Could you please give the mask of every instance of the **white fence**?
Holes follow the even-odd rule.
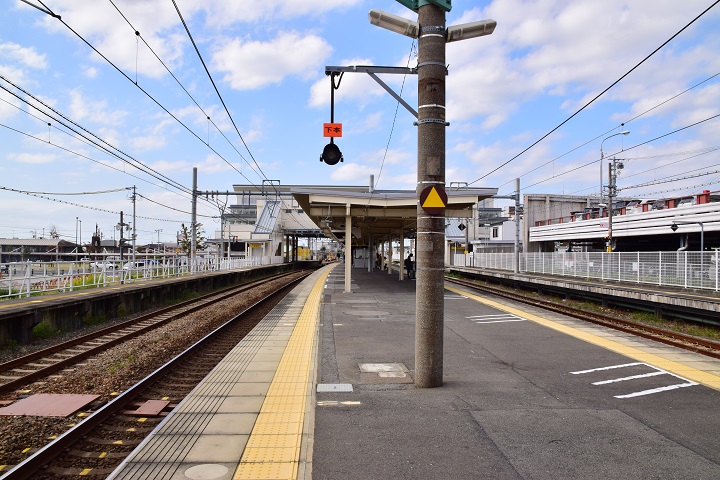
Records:
[[[612,280],[617,281],[720,291],[718,252],[703,252],[675,251],[673,252],[570,252],[521,254],[519,258],[519,271],[525,273],[545,274],[577,277],[585,279]],[[452,265],[514,271],[515,253],[486,253],[482,254],[453,255]]]
[[[137,258],[135,263],[92,262],[88,261],[78,262],[63,261],[53,262],[19,262],[0,265],[0,299],[23,297],[46,292],[64,292],[87,288],[99,288],[105,286],[145,281],[149,279],[178,277],[199,273],[240,269],[258,266],[283,263],[283,257],[271,256],[243,258],[197,258],[194,266],[189,263],[185,257],[170,261]]]

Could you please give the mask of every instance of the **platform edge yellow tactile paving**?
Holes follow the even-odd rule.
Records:
[[[316,333],[321,298],[326,279],[332,268],[328,268],[315,283],[301,311],[255,423],[239,464],[233,476],[233,480],[260,479],[264,480],[285,479],[296,479],[298,474],[299,459],[308,393],[308,387],[314,362],[311,356],[315,348],[313,344]]]
[[[473,294],[467,291],[445,285],[446,289],[492,307],[518,316],[579,339],[651,365],[713,389],[720,390],[720,376],[699,370],[681,362],[666,359],[659,355],[646,352],[638,348],[622,344],[622,343],[550,320],[521,309],[508,306]]]

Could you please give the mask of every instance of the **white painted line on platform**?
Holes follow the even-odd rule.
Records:
[[[572,374],[582,374],[628,367],[639,366],[644,366],[655,371],[646,373],[595,382],[591,385],[603,385],[632,380],[648,378],[653,376],[668,375],[672,376],[682,381],[683,383],[655,388],[621,395],[615,395],[614,398],[624,399],[664,392],[680,388],[699,385],[698,383],[662,369],[643,362],[634,362],[632,363],[624,364],[598,368],[580,371],[570,372]]]
[[[602,381],[597,382],[593,382],[592,385],[600,385],[613,383],[630,380],[650,377],[654,376],[663,375],[667,374],[669,372],[661,371],[655,371],[657,372],[652,372],[644,374],[636,375],[620,378]]]
[[[488,314],[490,315],[471,316],[466,318],[474,321],[478,324],[502,323],[515,322],[520,322],[527,321],[526,319],[512,314]]]
[[[466,299],[469,297],[463,296],[446,296],[448,295],[444,296],[444,299]]]
[[[613,369],[639,365],[646,365],[646,364],[639,362],[632,363],[617,365],[586,370],[571,372],[569,373],[574,374],[581,374]]]
[[[672,390],[680,388],[694,386],[699,384],[695,382],[689,381],[688,383],[672,385],[633,393],[624,395],[618,395],[614,397],[619,399],[629,398],[646,395]]]
[[[503,320],[483,321],[477,321],[474,323],[479,324],[483,324],[500,323],[521,322],[527,321],[524,319],[505,319],[507,320]]]

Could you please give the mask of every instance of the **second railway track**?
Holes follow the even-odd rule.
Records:
[[[178,328],[166,326],[151,334],[152,338],[141,337],[130,341],[128,345],[94,357],[59,377],[36,383],[27,393],[100,393],[100,399],[72,418],[0,417],[0,464],[0,475],[10,471],[5,478],[57,478],[80,475],[103,475],[124,457],[142,438],[150,426],[158,422],[163,413],[178,403],[230,348],[270,309],[272,304],[263,306],[258,299],[267,295],[257,291],[265,289],[268,293],[287,288],[287,283],[300,280],[305,274],[295,274],[292,279],[275,280],[271,286],[255,287],[243,296],[251,296],[254,309],[241,315],[245,319],[233,322],[242,331],[212,347],[206,345],[190,360],[179,360],[160,369],[156,367],[165,363],[171,349],[188,354],[190,350],[187,346],[198,338],[210,338],[210,332],[218,331],[217,324],[228,324],[228,302],[241,302],[235,298],[223,301],[223,306],[214,307],[217,318],[226,312],[225,320],[203,320],[210,315],[200,312],[188,315],[184,325]],[[72,437],[83,431],[79,436],[84,443],[60,447],[60,463],[28,475],[21,472],[49,463],[49,458],[57,455],[50,446],[55,437]],[[137,409],[133,402],[144,404],[146,400],[166,402],[157,415],[147,415],[148,421],[139,424],[138,418],[122,412]],[[88,433],[87,429],[98,419],[105,415],[114,419],[105,430]],[[142,382],[144,386],[129,386],[149,372],[155,372]],[[172,372],[174,377],[167,377],[160,382],[157,376],[160,371]],[[10,466],[27,462],[32,465],[16,470]],[[25,390],[13,393],[15,399],[23,398]],[[119,378],[106,372],[121,370]],[[148,382],[154,383],[155,387],[148,387]],[[178,340],[167,340],[171,335]],[[247,323],[248,315],[254,318]]]
[[[133,319],[118,323],[99,330],[0,364],[0,395],[11,392],[22,386],[50,375],[121,343],[129,340],[168,323],[182,316],[198,310],[208,305],[252,289],[270,280],[282,278],[288,274],[281,274],[230,287],[167,307],[143,314]]]
[[[715,358],[720,358],[720,342],[652,326],[635,323],[615,317],[601,314],[531,297],[515,292],[483,285],[477,282],[445,276],[445,280],[454,283],[485,293],[538,307],[543,309],[570,316],[642,337],[647,338]]]

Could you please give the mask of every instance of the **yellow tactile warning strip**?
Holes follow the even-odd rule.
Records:
[[[308,396],[312,394],[311,376],[315,365],[314,357],[315,343],[321,298],[326,279],[332,269],[327,269],[315,284],[301,312],[275,374],[245,448],[239,465],[233,476],[233,480],[250,479],[297,479],[305,412]]]
[[[703,371],[678,361],[670,360],[656,354],[646,352],[636,347],[625,345],[620,342],[608,339],[601,336],[550,320],[520,309],[507,306],[454,287],[444,286],[448,290],[467,297],[502,311],[510,313],[579,339],[662,369],[714,389],[720,390],[720,376]]]

